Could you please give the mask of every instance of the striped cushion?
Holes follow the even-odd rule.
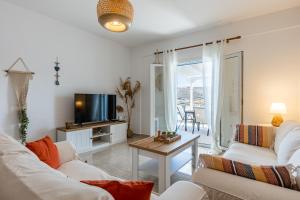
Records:
[[[295,182],[295,177],[293,177],[289,166],[256,166],[242,163],[223,158],[219,156],[215,156],[204,154],[200,154],[199,158],[201,166],[202,167],[208,168],[224,172],[243,177],[263,182],[275,185],[286,188],[293,189],[297,190],[297,186]]]
[[[245,125],[241,124],[236,126],[236,130],[235,141],[242,143],[263,147],[269,148],[273,145],[274,141],[274,136],[275,136],[273,127],[261,126],[249,125]]]

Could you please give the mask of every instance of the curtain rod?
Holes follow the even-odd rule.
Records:
[[[206,45],[210,45],[214,43],[212,42],[206,42],[208,43],[204,43],[195,45],[189,46],[178,48],[175,49],[175,51],[178,51],[192,48],[199,47],[203,46],[204,44]],[[236,37],[233,37],[229,38],[223,40],[226,41],[226,43],[229,43],[229,41],[234,40],[240,39],[243,37],[239,36],[234,36]],[[164,52],[162,51],[158,51],[154,53],[156,55],[161,54]],[[222,40],[217,40],[216,43],[220,43]]]

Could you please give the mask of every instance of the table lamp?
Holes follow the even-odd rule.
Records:
[[[286,106],[284,103],[272,103],[270,110],[270,113],[273,114],[274,114],[272,121],[273,122],[271,122],[273,126],[278,127],[280,126],[283,121],[282,114],[286,114],[287,111]]]

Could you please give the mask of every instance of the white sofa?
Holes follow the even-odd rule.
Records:
[[[113,197],[106,191],[97,187],[87,185],[80,182],[80,180],[110,180],[118,178],[109,175],[103,171],[95,167],[80,161],[72,145],[67,142],[62,142],[56,143],[60,156],[61,166],[56,170],[51,168],[47,165],[39,160],[38,157],[18,142],[5,134],[0,134],[0,200],[17,200],[21,199],[26,200],[107,200],[113,200]],[[202,200],[205,194],[202,188],[190,182],[178,182],[166,190],[161,196],[153,194],[151,200]]]
[[[300,200],[300,192],[295,190],[288,189],[257,181],[211,169],[199,167],[193,174],[193,182],[194,182],[204,187],[207,192],[210,199],[227,199],[268,200]],[[274,131],[274,146],[270,149],[234,142],[230,147],[223,155],[223,157],[229,159],[249,164],[260,165],[279,165],[291,163],[295,166],[300,166],[300,126],[299,122],[287,121]],[[300,189],[299,171],[297,178],[298,186]]]

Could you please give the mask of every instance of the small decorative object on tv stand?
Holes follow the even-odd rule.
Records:
[[[166,143],[164,144],[169,144],[176,141],[181,139],[181,135],[180,135],[175,132],[169,132],[165,131],[161,132],[159,129],[157,136],[155,138],[154,136],[154,141],[161,142]]]
[[[72,122],[65,122],[65,128],[68,129],[74,128],[75,124]]]

